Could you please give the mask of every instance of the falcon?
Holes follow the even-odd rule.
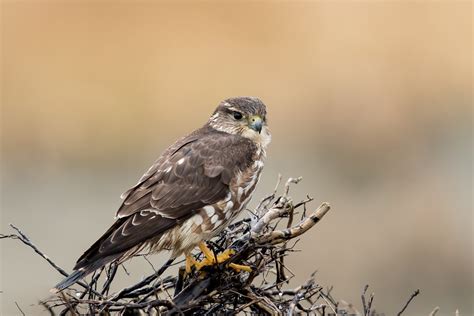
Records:
[[[215,263],[215,256],[207,247],[204,242],[219,234],[247,205],[259,180],[266,155],[266,149],[271,139],[267,123],[266,105],[257,97],[237,97],[224,100],[217,107],[205,125],[177,141],[169,147],[164,152],[134,186],[122,195],[123,202],[116,214],[115,221],[112,225],[77,261],[72,273],[51,291],[56,292],[63,290],[94,271],[113,261],[120,263],[141,252],[154,253],[166,250],[171,251],[171,258],[175,258],[183,254],[186,256],[186,270],[195,264],[197,268],[203,265]],[[194,261],[191,252],[198,245],[206,258],[200,263]],[[249,267],[232,264],[236,270],[245,270]],[[221,254],[221,258],[228,258],[231,252]]]

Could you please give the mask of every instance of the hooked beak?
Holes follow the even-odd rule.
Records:
[[[249,119],[249,124],[250,128],[251,128],[259,133],[261,133],[262,128],[263,126],[263,122],[261,117],[257,115],[253,116],[252,115]]]

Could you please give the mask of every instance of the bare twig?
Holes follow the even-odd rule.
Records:
[[[288,196],[291,183],[292,184],[298,184],[302,179],[301,175],[300,177],[296,178],[289,178],[286,183],[285,186],[285,191],[283,196],[286,197]]]
[[[420,290],[418,288],[417,290],[413,292],[408,300],[405,304],[401,311],[399,312],[398,312],[397,316],[403,315],[402,314],[406,309],[411,302],[416,296],[420,294]]]
[[[282,179],[282,175],[280,173],[278,176],[277,182],[273,191],[271,194],[263,198],[260,202],[256,208],[256,214],[259,218],[261,216],[263,211],[275,197],[279,187]]]
[[[15,301],[15,304],[18,309],[23,316],[25,316],[25,314],[21,308],[20,308],[19,304]]]
[[[152,307],[159,306],[165,306],[169,308],[173,306],[169,301],[165,300],[153,300],[148,302],[142,303],[119,302],[115,301],[107,300],[100,301],[102,300],[82,300],[76,299],[78,300],[73,300],[77,303],[86,304],[90,304],[98,306],[106,305],[108,306],[125,307],[135,309],[143,309],[141,308],[152,306]]]
[[[42,301],[40,301],[39,304],[46,308],[47,311],[49,312],[50,316],[55,316],[55,313],[51,306],[46,302]]]
[[[266,227],[267,227],[270,222],[282,216],[288,212],[291,208],[292,207],[290,203],[285,199],[280,199],[280,201],[273,207],[264,214],[251,229],[251,233],[254,235],[261,233],[264,229]]]
[[[10,228],[11,226],[16,232],[17,230],[18,235],[14,234],[8,235],[1,234],[0,239],[7,238],[20,240],[23,243],[31,248],[39,255],[44,259],[55,269],[61,274],[64,276],[68,276],[69,274],[63,269],[53,262],[52,260],[30,241],[30,239],[18,228],[12,224],[10,224]],[[84,288],[93,292],[95,292],[88,285],[81,281],[76,284],[78,284]],[[96,292],[95,293],[95,294],[100,296],[100,294]]]
[[[149,284],[162,275],[166,270],[173,262],[176,258],[170,258],[157,272],[149,276],[143,280],[136,284],[130,287],[123,289],[113,297],[117,300]]]
[[[440,308],[438,306],[436,307],[435,307],[429,315],[430,316],[434,316],[439,312]]]
[[[68,276],[68,273],[53,262],[48,256],[38,249],[22,231],[18,228],[12,224],[10,224],[10,228],[11,227],[19,234],[17,235],[1,235],[1,238],[7,238],[18,239],[25,244],[31,248],[44,259],[54,268],[60,273],[64,276]]]
[[[361,296],[361,300],[362,300],[364,316],[368,315],[368,308],[365,296],[368,289],[369,285],[365,285]]]
[[[367,302],[366,293],[369,287],[369,285],[366,285],[363,290],[363,292],[361,296],[362,302],[363,304],[364,316],[368,316],[372,315],[372,306],[374,298],[374,293],[371,293]]]
[[[118,267],[118,265],[114,263],[112,263],[107,271],[107,278],[103,286],[103,289],[101,290],[101,294],[104,295],[108,293],[110,286],[112,282],[115,277]]]

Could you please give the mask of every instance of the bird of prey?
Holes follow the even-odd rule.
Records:
[[[266,149],[271,139],[267,123],[266,105],[257,97],[237,97],[224,100],[217,107],[205,125],[177,141],[169,147],[164,152],[134,186],[122,195],[123,202],[116,214],[116,221],[77,261],[73,273],[57,285],[52,291],[57,292],[63,290],[97,269],[113,261],[120,263],[143,251],[154,253],[164,250],[171,250],[171,259],[185,253],[187,260],[187,268],[194,263],[190,253],[198,244],[209,261],[213,260],[204,242],[217,235],[246,207],[259,180],[266,155]]]

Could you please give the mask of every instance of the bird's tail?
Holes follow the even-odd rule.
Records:
[[[100,268],[121,256],[119,254],[108,256],[89,263],[72,272],[71,274],[49,291],[52,293],[57,293],[67,288],[94,271]]]
[[[89,273],[84,269],[79,269],[70,274],[70,275],[59,283],[53,288],[49,292],[56,293],[57,293],[65,289],[75,283],[79,280],[87,275]]]

